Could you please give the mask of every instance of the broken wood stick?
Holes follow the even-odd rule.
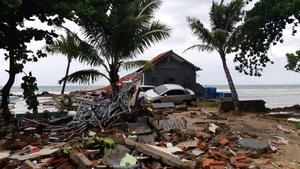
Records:
[[[178,168],[190,169],[194,169],[196,165],[196,162],[190,161],[189,160],[183,161],[174,155],[168,153],[157,149],[150,145],[146,144],[138,143],[134,141],[129,139],[125,139],[125,144],[128,146],[134,147],[136,150],[146,155],[150,156],[155,159],[160,160],[164,163],[170,166]]]
[[[92,163],[91,162],[84,154],[76,152],[70,154],[70,158],[77,164],[79,165],[79,169],[88,169],[92,167]]]

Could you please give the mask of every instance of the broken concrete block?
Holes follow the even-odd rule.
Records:
[[[242,147],[255,149],[256,150],[260,152],[266,152],[264,151],[268,150],[269,146],[266,142],[256,139],[248,138],[244,138],[246,139],[241,139],[240,138],[239,143]]]
[[[151,128],[145,125],[137,128],[135,134],[136,132],[137,137],[137,141],[142,143],[146,143],[153,144],[155,143],[155,138],[152,132]]]

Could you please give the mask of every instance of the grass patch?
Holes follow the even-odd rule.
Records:
[[[299,129],[300,129],[300,122],[296,122],[294,123],[296,128]]]
[[[198,100],[197,106],[198,105],[199,107],[214,108],[219,108],[219,103],[214,101],[202,100]]]

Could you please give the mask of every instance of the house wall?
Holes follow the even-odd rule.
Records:
[[[152,85],[157,86],[162,84],[171,83],[182,85],[184,87],[192,89],[192,90],[196,88],[196,71],[194,67],[189,64],[188,63],[179,61],[170,56],[162,60],[155,64],[154,68],[155,69],[151,71],[149,70],[144,72],[144,84],[147,85]]]

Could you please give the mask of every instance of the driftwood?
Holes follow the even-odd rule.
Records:
[[[125,139],[125,144],[132,147],[136,150],[146,155],[150,156],[155,159],[160,160],[164,163],[170,166],[178,168],[187,169],[194,169],[196,165],[196,162],[185,160],[187,161],[183,161],[174,155],[168,153],[157,149],[150,145],[146,144],[138,143],[134,141],[129,139]]]

